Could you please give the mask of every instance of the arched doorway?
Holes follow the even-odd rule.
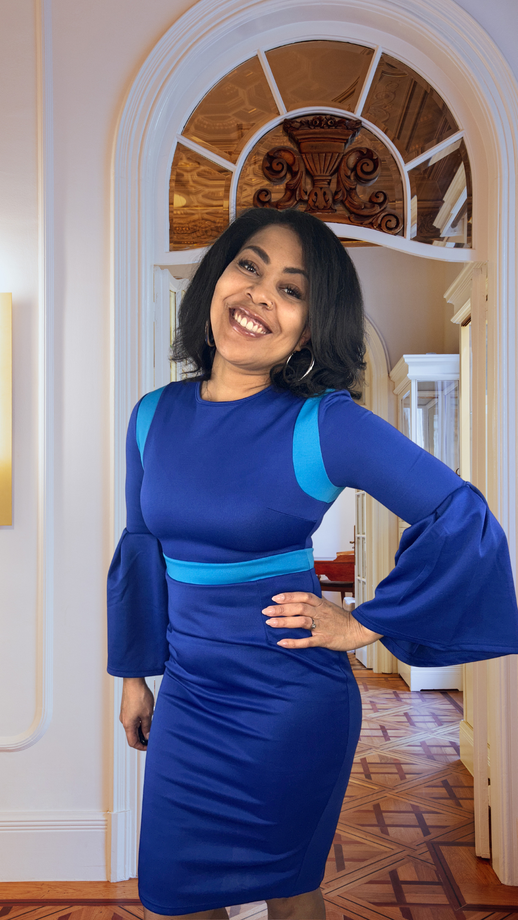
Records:
[[[486,33],[451,0],[422,9],[408,0],[345,0],[317,5],[291,1],[259,3],[227,0],[216,7],[202,0],[163,37],[144,64],[127,99],[120,121],[114,168],[115,334],[115,528],[118,533],[122,518],[123,450],[126,419],[139,394],[153,387],[152,368],[153,267],[162,263],[168,236],[167,192],[174,139],[184,126],[186,110],[192,111],[206,91],[228,71],[229,61],[242,62],[252,57],[267,34],[269,47],[312,38],[361,42],[384,48],[419,71],[438,88],[469,135],[475,190],[476,251],[471,256],[496,266],[489,283],[488,301],[472,305],[475,312],[488,311],[488,403],[494,426],[486,465],[486,437],[477,444],[479,480],[509,535],[512,558],[516,557],[515,483],[516,463],[513,444],[516,412],[515,314],[517,292],[514,253],[516,214],[511,178],[516,172],[518,90]],[[517,740],[503,729],[516,717],[517,660],[507,658],[489,665],[492,690],[491,736],[492,768],[497,779],[492,792],[494,867],[506,884],[518,884],[518,844],[514,833],[518,804],[511,766],[518,756]],[[135,765],[117,733],[114,742],[114,799],[112,813],[112,879],[128,877],[134,864]],[[487,176],[498,174],[497,194],[489,194]],[[474,353],[485,359],[486,342],[474,342]],[[492,451],[499,451],[499,463],[491,464]]]

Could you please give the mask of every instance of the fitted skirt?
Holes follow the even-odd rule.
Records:
[[[143,905],[155,913],[173,915],[299,894],[317,889],[322,880],[358,740],[361,721],[360,695],[345,653],[318,648],[289,650],[275,644],[282,638],[307,636],[307,631],[269,628],[261,611],[277,592],[299,590],[320,593],[314,572],[305,572],[236,585],[196,586],[168,580],[170,611],[169,641],[170,656],[160,689],[147,748],[139,858],[139,892]]]

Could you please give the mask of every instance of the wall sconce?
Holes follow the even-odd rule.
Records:
[[[12,295],[8,293],[0,293],[0,526],[11,525],[12,521]]]

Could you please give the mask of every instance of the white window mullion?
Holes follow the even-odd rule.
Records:
[[[261,48],[257,54],[258,57],[263,69],[265,77],[267,81],[271,91],[280,114],[285,115],[287,110],[278,87],[269,63],[265,53]]]

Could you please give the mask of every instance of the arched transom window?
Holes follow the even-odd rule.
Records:
[[[378,49],[345,41],[314,40],[290,44],[260,52],[236,67],[209,90],[187,119],[174,151],[170,181],[170,250],[192,250],[210,244],[234,216],[252,205],[277,209],[298,208],[339,226],[341,239],[361,238],[361,228],[425,244],[453,248],[471,248],[472,232],[471,174],[463,132],[443,99],[427,81],[407,65]]]

